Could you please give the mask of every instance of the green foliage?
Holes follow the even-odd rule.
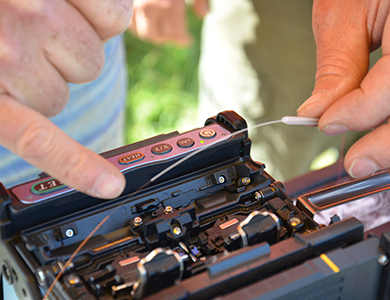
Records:
[[[142,41],[127,33],[125,38],[126,44],[129,77],[127,101],[127,119],[126,140],[130,143],[162,133],[166,133],[177,130],[181,131],[191,129],[196,125],[195,121],[197,103],[198,87],[197,69],[200,51],[200,41],[201,21],[189,12],[188,21],[189,29],[194,38],[193,44],[187,48],[180,48],[172,45],[158,46]]]

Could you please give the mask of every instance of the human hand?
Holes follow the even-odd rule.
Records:
[[[0,118],[2,122],[0,129],[0,144],[30,163],[71,187],[95,197],[114,198],[123,191],[125,180],[119,170],[100,156],[85,148],[66,135],[46,118],[58,114],[68,102],[69,92],[67,82],[80,83],[91,81],[99,75],[104,63],[104,54],[103,41],[122,32],[127,28],[131,15],[132,6],[130,0],[111,1],[107,0],[62,1],[40,0],[33,1],[21,0],[0,0]]]
[[[132,19],[130,23],[129,30],[140,38],[157,44],[168,43],[170,42],[181,46],[185,46],[191,43],[192,38],[187,28],[186,21],[186,5],[185,0],[138,0],[134,2],[134,11]],[[194,8],[198,15],[203,15],[206,13],[208,6],[208,0],[194,0]]]
[[[339,134],[349,131],[362,131],[376,128],[355,143],[349,150],[345,157],[344,165],[349,174],[354,177],[359,177],[369,175],[377,170],[390,167],[390,128],[388,124],[381,124],[390,117],[390,107],[388,99],[390,98],[390,33],[389,12],[390,2],[383,0],[374,1],[364,0],[353,0],[349,1],[339,0],[315,0],[313,6],[313,30],[317,45],[317,63],[316,84],[311,97],[305,101],[298,110],[298,116],[320,117],[319,129],[326,134],[332,135]],[[383,57],[368,72],[369,64],[369,53],[379,47],[382,44]]]
[[[193,0],[193,4],[192,4],[194,12],[196,13],[199,18],[204,18],[205,16],[209,11],[209,0]]]

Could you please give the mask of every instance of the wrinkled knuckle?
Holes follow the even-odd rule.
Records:
[[[339,78],[345,77],[341,74],[340,73],[338,69],[330,66],[323,66],[317,70],[316,79],[315,77],[316,82],[319,82],[321,80],[327,80],[331,78],[332,78],[341,77]]]
[[[316,74],[315,78],[316,82],[316,86],[323,83],[327,85],[331,82],[336,83],[339,85],[341,84],[350,86],[350,88],[355,88],[359,87],[360,83],[360,77],[355,75],[357,74],[350,71],[352,69],[348,69],[346,65],[341,63],[328,63],[330,64],[325,64],[319,67]]]
[[[318,71],[325,73],[334,74],[338,74],[342,75],[347,73],[349,68],[348,67],[349,63],[342,58],[338,56],[328,56],[321,59],[319,59],[317,63],[319,67],[318,66]]]
[[[17,138],[15,147],[16,151],[15,150],[16,154],[26,159],[43,160],[49,158],[55,144],[55,132],[51,127],[47,126],[49,124],[44,124],[39,121],[32,121],[20,134]]]
[[[341,78],[347,78],[349,77],[351,73],[351,69],[349,68],[347,63],[340,59],[334,58],[329,58],[331,59],[324,60],[319,63],[317,68],[316,77],[316,81],[323,80],[327,80],[330,78],[335,78],[338,80]]]

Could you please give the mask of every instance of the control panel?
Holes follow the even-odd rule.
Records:
[[[196,151],[200,151],[206,147],[230,138],[232,133],[218,124],[212,124],[205,127],[187,132],[157,143],[141,147],[132,151],[130,151],[107,158],[114,165],[123,172],[144,165],[159,162],[188,154]],[[45,178],[32,181],[13,187],[10,191],[24,204],[33,204],[74,191],[56,179],[52,178]]]

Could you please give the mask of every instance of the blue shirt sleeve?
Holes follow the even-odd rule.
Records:
[[[51,119],[57,126],[74,139],[85,146],[98,153],[123,145],[124,135],[124,119],[127,76],[123,36],[121,35],[110,39],[105,45],[106,60],[102,72],[98,78],[90,83],[82,84],[69,84],[70,92],[69,102],[61,113]],[[41,171],[27,163],[12,153],[0,146],[0,181],[8,188],[15,185],[29,180],[36,179],[38,175]]]

